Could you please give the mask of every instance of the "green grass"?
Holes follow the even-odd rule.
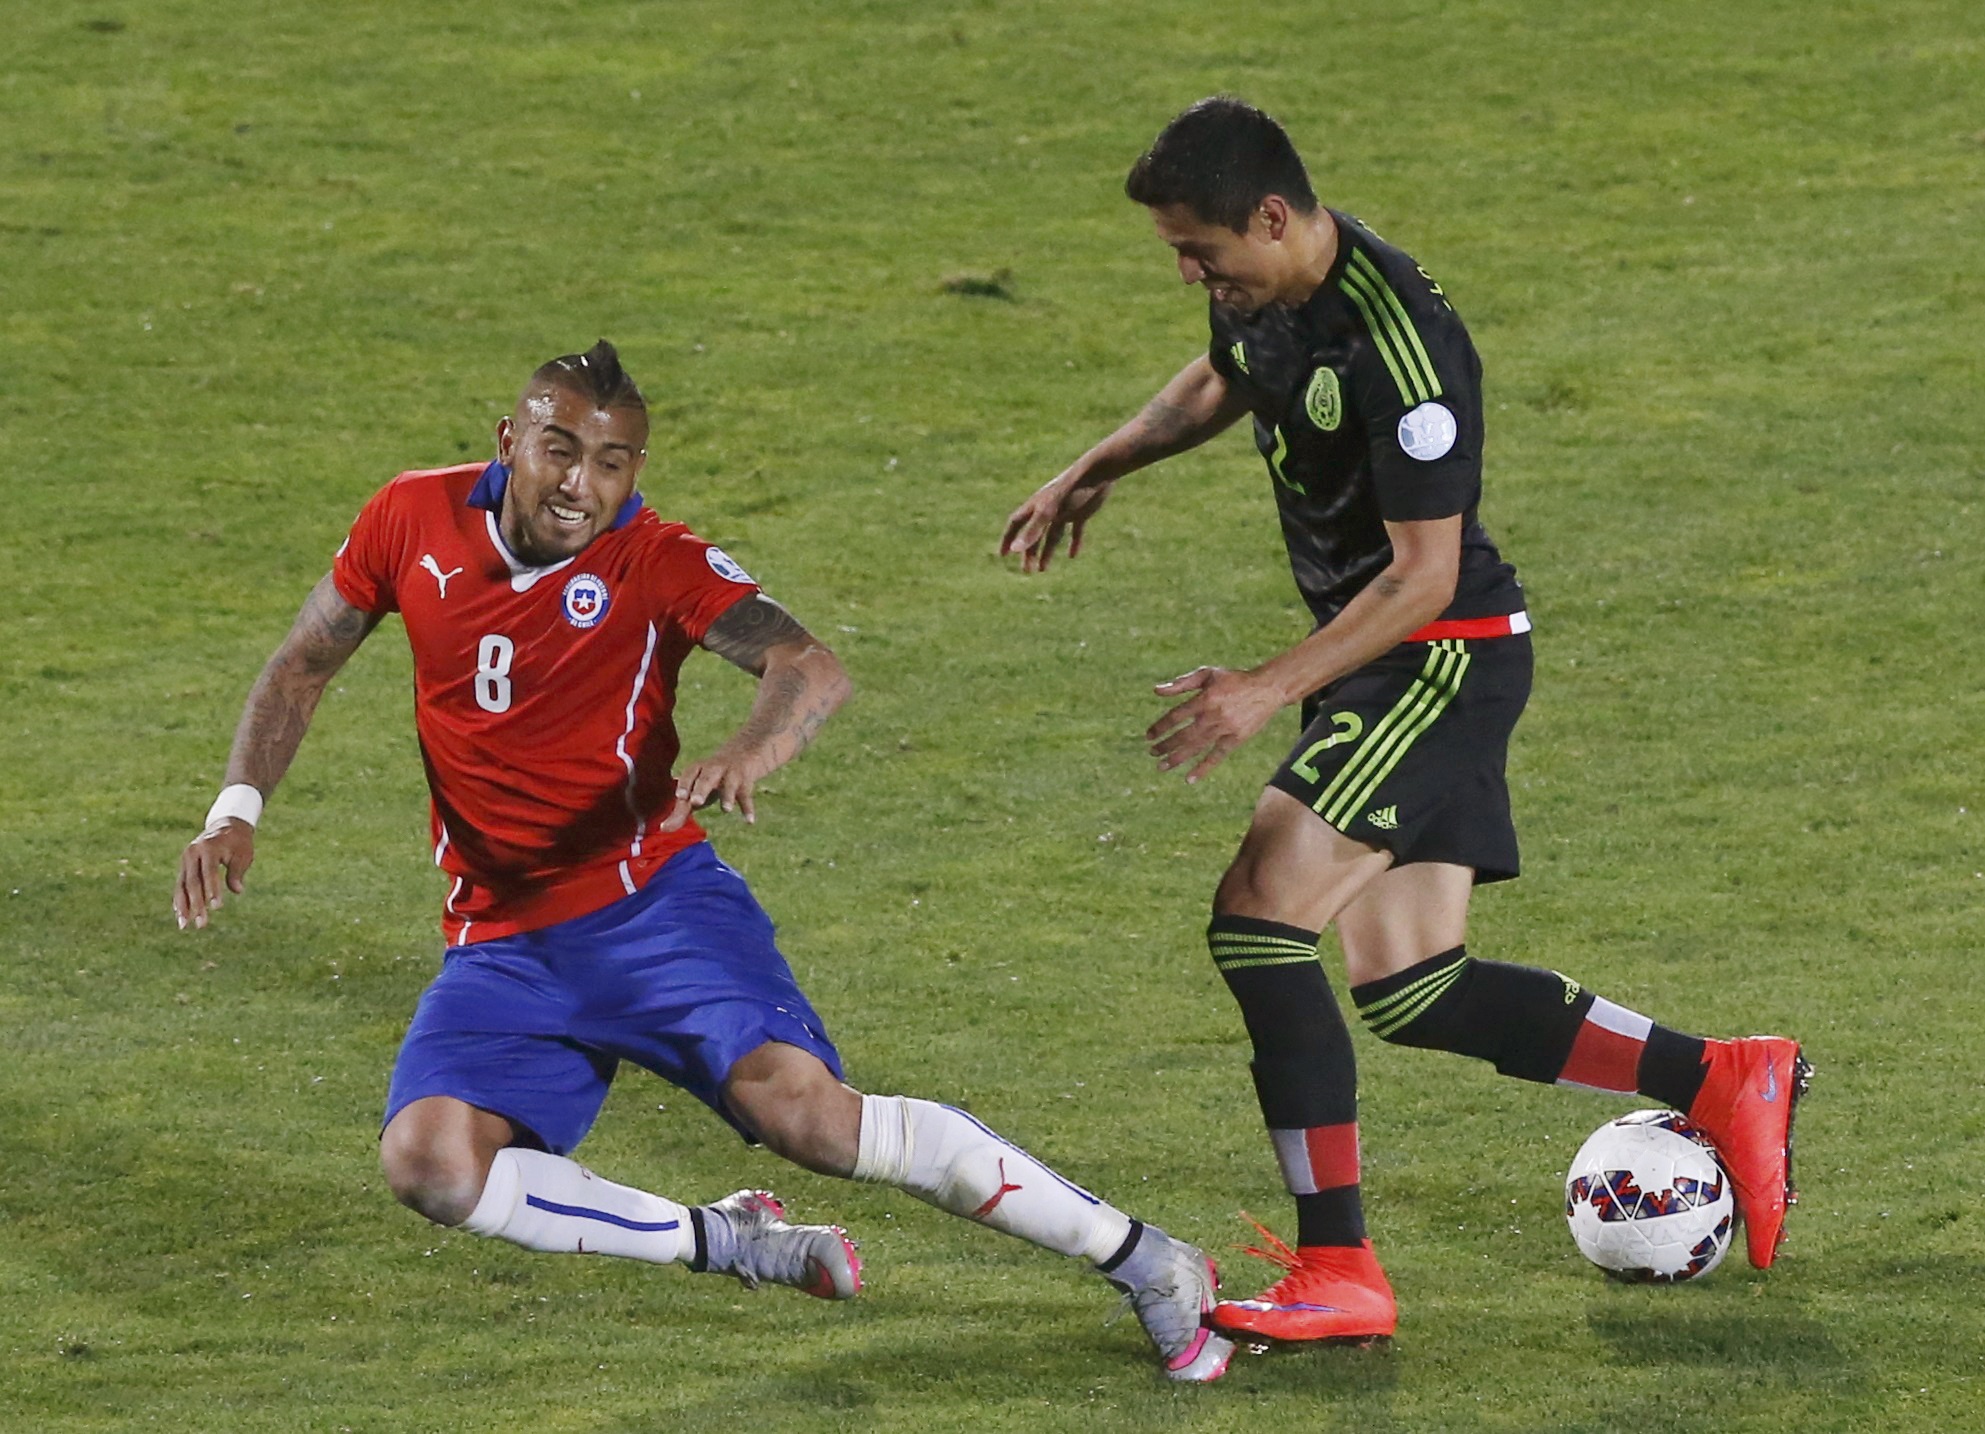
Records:
[[[1985,231],[1984,31],[1964,3],[1244,6],[981,3],[251,5],[57,0],[10,17],[0,78],[0,600],[0,1425],[37,1430],[917,1429],[1973,1429],[1985,1379],[1985,1149],[1974,991],[1983,870],[1978,534],[1985,479],[1976,355]],[[438,955],[403,643],[389,626],[342,676],[269,816],[251,891],[197,939],[171,928],[169,872],[216,786],[240,695],[366,495],[395,470],[479,457],[518,380],[541,358],[611,335],[655,403],[650,500],[719,541],[844,653],[860,696],[720,849],[751,877],[862,1085],[960,1100],[1082,1181],[1217,1251],[1283,1204],[1249,1091],[1239,1024],[1198,943],[1207,898],[1291,720],[1194,790],[1154,774],[1135,735],[1157,710],[1147,684],[1203,661],[1258,661],[1302,632],[1259,464],[1236,436],[1125,485],[1080,561],[1026,582],[988,556],[1008,508],[1141,401],[1203,342],[1203,318],[1118,181],[1170,112],[1225,87],[1284,117],[1325,195],[1420,257],[1472,325],[1489,374],[1489,526],[1522,570],[1539,624],[1539,686],[1513,761],[1528,874],[1478,902],[1474,950],[1545,965],[1686,1028],[1799,1032],[1822,1073],[1800,1131],[1806,1197],[1783,1265],[1670,1291],[1607,1286],[1573,1254],[1555,1207],[1569,1151],[1614,1106],[1359,1037],[1369,1210],[1406,1309],[1393,1349],[1244,1361],[1214,1390],[1167,1389],[1095,1280],[895,1195],[790,1173],[648,1076],[624,1081],[585,1154],[602,1171],[696,1200],[764,1181],[861,1234],[874,1287],[846,1309],[609,1261],[554,1260],[424,1227],[381,1189],[373,1129],[398,1034]],[[745,683],[703,659],[686,673],[689,745],[708,744],[743,712]],[[1005,297],[947,291],[947,277],[1000,274]]]

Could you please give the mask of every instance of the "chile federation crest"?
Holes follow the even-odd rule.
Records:
[[[610,590],[602,579],[592,573],[581,573],[570,579],[564,587],[561,600],[564,617],[572,627],[584,630],[594,627],[603,619],[610,605]]]

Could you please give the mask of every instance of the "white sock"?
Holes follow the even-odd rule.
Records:
[[[462,1225],[471,1232],[543,1252],[608,1254],[658,1263],[686,1263],[694,1256],[695,1240],[688,1209],[662,1197],[602,1179],[570,1159],[512,1146],[497,1153],[478,1204]]]
[[[935,1206],[1067,1256],[1083,1256],[1099,1264],[1120,1251],[1132,1228],[1130,1217],[1064,1179],[960,1110],[916,1098],[864,1095],[854,1179],[895,1186]]]

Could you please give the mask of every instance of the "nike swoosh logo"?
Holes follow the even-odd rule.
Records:
[[[1775,1103],[1778,1096],[1778,1084],[1775,1067],[1768,1067],[1766,1085],[1761,1094],[1763,1100],[1769,1103]]]

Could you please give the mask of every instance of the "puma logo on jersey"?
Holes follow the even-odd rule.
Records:
[[[440,568],[437,562],[431,554],[423,554],[419,564],[437,580],[440,598],[445,600],[447,583],[453,577],[460,574],[464,569],[460,567],[445,573]]]
[[[1372,826],[1381,830],[1397,830],[1399,823],[1396,805],[1392,805],[1385,808],[1375,810],[1368,814],[1366,819]]]

